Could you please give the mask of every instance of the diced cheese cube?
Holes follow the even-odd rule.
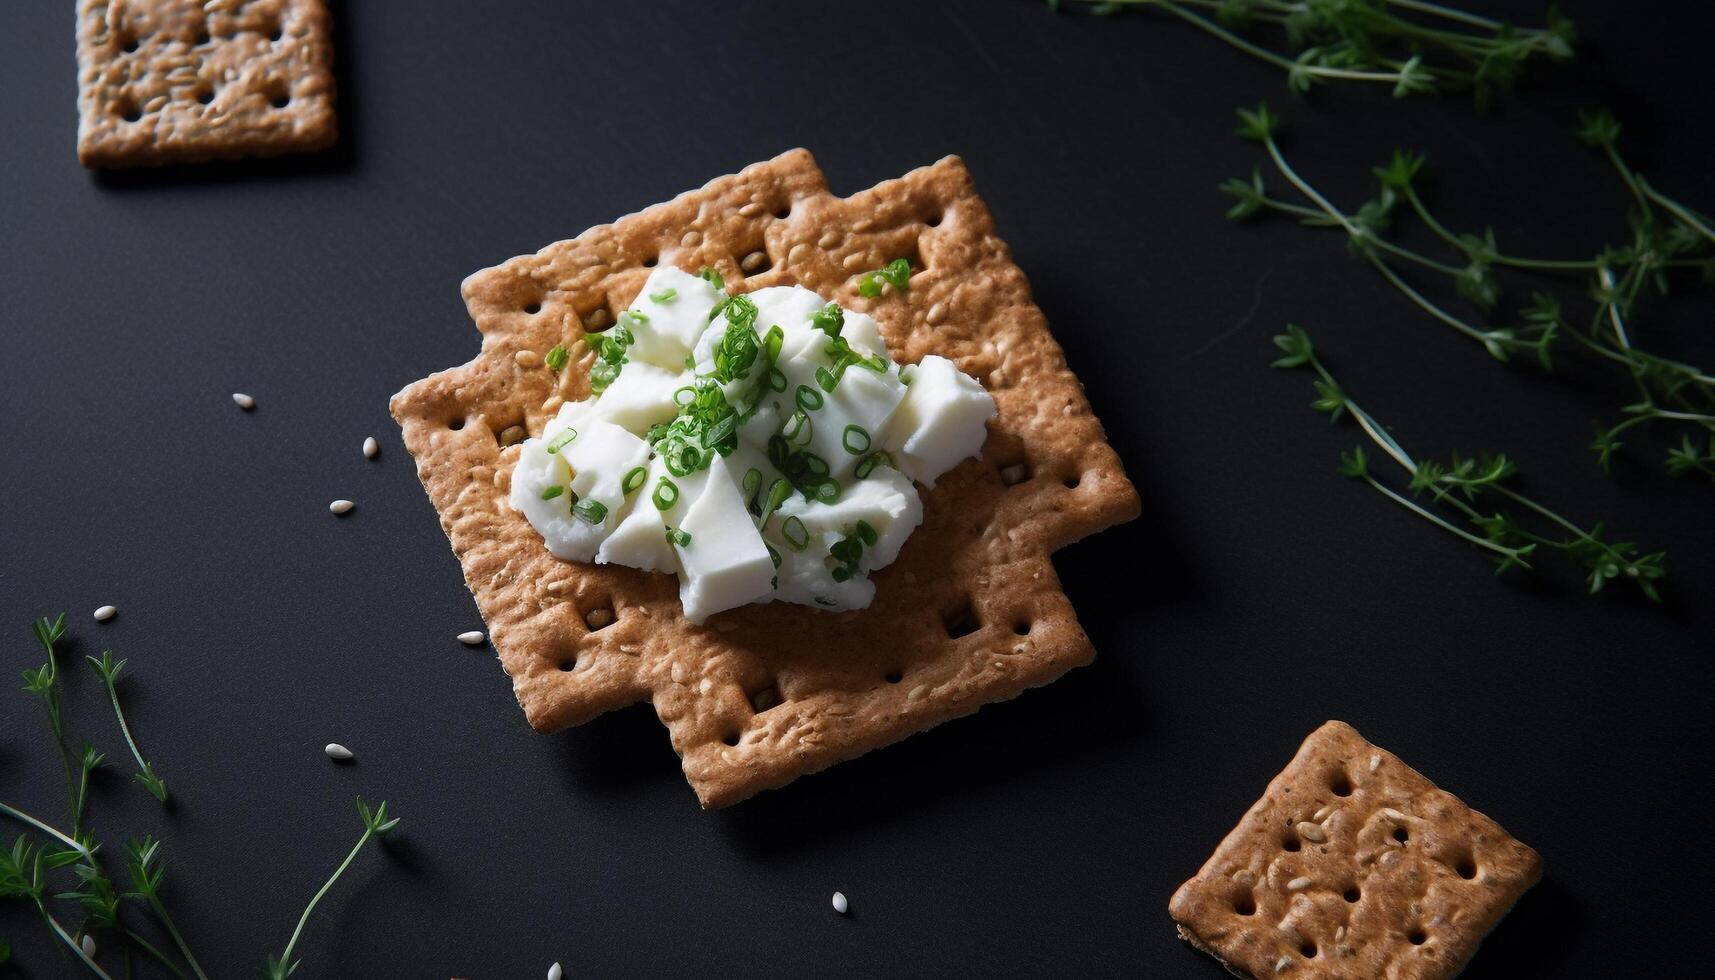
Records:
[[[841,335],[854,350],[864,354],[878,354],[891,359],[890,352],[880,333],[877,321],[865,313],[849,311],[844,311]]]
[[[977,381],[957,370],[951,361],[937,355],[928,355],[912,370],[910,383],[882,443],[904,474],[931,487],[941,475],[965,458],[979,455],[986,436],[986,422],[997,413],[993,398]]]
[[[635,341],[628,349],[628,356],[634,361],[646,362],[676,373],[683,370],[685,358],[708,327],[708,314],[725,295],[706,280],[664,264],[654,270],[629,309],[644,315],[641,321],[628,323]]]
[[[596,422],[578,431],[577,437],[551,454],[546,449],[565,428],[551,425],[544,439],[526,440],[513,476],[510,500],[542,534],[550,552],[566,560],[591,561],[604,540],[626,517],[627,501],[621,488],[624,473],[647,462],[649,448],[643,440],[610,423]],[[600,522],[592,522],[577,515],[573,508],[578,501],[595,501],[607,510]],[[556,486],[562,490],[546,500],[543,494]]]
[[[895,412],[907,395],[907,389],[894,371],[879,373],[857,365],[848,366],[831,392],[823,391],[815,377],[816,366],[829,367],[832,361],[817,349],[805,351],[781,367],[789,383],[781,398],[781,419],[773,431],[791,427],[791,415],[798,410],[800,386],[809,390],[802,396],[807,403],[821,406],[806,412],[811,433],[807,442],[790,440],[794,446],[815,454],[828,465],[830,476],[843,484],[860,461],[870,453],[883,448],[884,437]]]
[[[874,591],[865,574],[894,562],[903,543],[923,519],[921,498],[908,478],[890,467],[878,467],[868,478],[848,484],[837,502],[806,501],[800,493],[788,499],[770,520],[764,537],[783,557],[776,597],[783,600],[841,609],[866,607]],[[856,534],[859,520],[868,523],[878,536],[874,545],[866,545],[858,565],[859,575],[842,583],[833,581],[828,569],[829,550],[838,540]],[[794,520],[802,524],[804,548],[793,548],[786,526]]]
[[[710,466],[704,492],[688,510],[679,529],[692,537],[688,545],[676,548],[681,565],[680,596],[686,619],[699,625],[712,614],[766,597],[771,591],[774,568],[765,545],[748,512],[738,484],[725,459],[716,458]]]
[[[603,392],[584,401],[568,405],[562,409],[561,418],[574,427],[584,428],[596,422],[610,422],[638,435],[646,434],[650,426],[671,420],[679,411],[673,397],[676,391],[687,383],[681,371],[671,372],[646,362],[630,361],[623,366],[619,375]]]
[[[826,302],[813,291],[800,286],[779,286],[760,289],[747,294],[759,309],[756,327],[759,336],[765,337],[772,326],[780,325],[783,335],[781,361],[789,359],[811,344],[816,337],[826,340],[826,335],[810,326],[810,317],[825,306]]]

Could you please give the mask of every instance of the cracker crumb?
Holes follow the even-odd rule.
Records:
[[[837,914],[843,916],[848,914],[849,904],[847,899],[843,892],[837,891],[832,894],[832,907]]]
[[[243,393],[235,392],[231,396],[235,404],[243,410],[248,411],[253,410],[255,406],[255,399],[250,395]]]
[[[117,611],[116,607],[112,605],[103,605],[95,610],[93,614],[94,619],[100,622],[105,622],[112,619],[115,615]]]

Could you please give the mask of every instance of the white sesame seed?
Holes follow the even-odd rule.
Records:
[[[1314,843],[1320,843],[1325,842],[1327,838],[1324,829],[1318,824],[1310,822],[1300,822],[1296,828],[1297,832],[1306,839]]]
[[[247,411],[252,410],[255,406],[255,400],[252,396],[242,393],[233,393],[232,398],[236,405],[242,409]]]
[[[1381,761],[1381,758],[1379,754],[1372,754],[1369,760],[1369,771],[1374,772],[1378,769]]]
[[[354,758],[354,754],[351,750],[340,744],[336,743],[330,743],[324,748],[325,753],[328,757],[337,761],[347,761]]]
[[[462,643],[469,646],[477,646],[482,644],[485,640],[485,636],[484,632],[472,630],[458,634],[458,640]]]
[[[1275,972],[1281,973],[1291,968],[1293,962],[1289,956],[1282,956],[1277,961],[1275,965]]]
[[[560,962],[555,962],[550,967],[547,973],[547,980],[562,980],[563,976],[563,972]]]
[[[1327,819],[1334,811],[1333,805],[1325,805],[1316,812],[1312,817],[1312,821],[1316,823],[1321,823]]]
[[[835,891],[832,896],[832,907],[836,913],[843,916],[848,913],[849,904],[847,899],[843,892]]]
[[[375,459],[379,453],[379,446],[377,440],[373,437],[366,437],[362,445],[363,454],[370,459]]]
[[[103,605],[94,611],[93,616],[97,621],[104,622],[113,618],[117,611],[116,607],[112,605]]]
[[[347,513],[353,509],[355,505],[352,501],[343,499],[335,499],[329,506],[329,510],[336,515],[342,515]]]
[[[1306,876],[1300,876],[1289,881],[1286,886],[1288,891],[1300,891],[1308,888],[1312,882],[1310,878]]]
[[[85,956],[91,959],[95,958],[97,947],[92,935],[85,933],[82,938],[80,945]]]
[[[1399,811],[1391,808],[1382,808],[1381,813],[1388,818],[1395,821],[1404,821],[1407,819],[1405,815]]]

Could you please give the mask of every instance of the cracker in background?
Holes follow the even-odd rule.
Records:
[[[1053,550],[1139,513],[1138,499],[960,160],[951,157],[846,199],[833,196],[809,153],[797,149],[669,201],[467,278],[462,293],[483,340],[475,361],[415,383],[394,397],[391,407],[531,726],[549,732],[647,698],[667,727],[685,772],[705,807],[723,806],[1053,680],[1094,655],[1049,560]],[[565,401],[586,398],[592,354],[580,338],[615,322],[657,263],[718,269],[736,292],[793,282],[876,317],[896,359],[907,364],[938,352],[984,383],[998,404],[981,459],[962,462],[923,494],[925,517],[892,565],[872,574],[878,593],[867,610],[834,614],[785,603],[747,605],[715,615],[701,628],[683,619],[674,576],[554,559],[530,524],[507,504],[509,478],[524,432],[536,434]],[[860,298],[858,276],[902,256],[916,269],[906,293]],[[559,376],[542,365],[542,354],[558,343],[569,344],[574,361]]]
[[[79,162],[93,168],[118,168],[313,151],[329,147],[337,137],[329,14],[322,0],[78,0]]]
[[[1195,877],[1180,887],[1169,904],[1181,937],[1242,976],[1414,980],[1441,980],[1461,972],[1482,939],[1541,876],[1540,857],[1485,815],[1474,810],[1340,721],[1330,721],[1314,732]]]

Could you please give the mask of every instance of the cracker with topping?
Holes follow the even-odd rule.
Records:
[[[675,199],[468,277],[462,293],[483,341],[474,361],[411,384],[390,405],[531,726],[549,732],[637,702],[651,701],[703,806],[726,805],[1051,681],[1095,653],[1059,583],[1049,556],[1072,541],[1136,516],[1140,502],[961,161],[951,157],[848,198],[833,196],[809,153],[796,149]],[[923,492],[924,519],[893,563],[875,573],[876,595],[870,607],[837,614],[786,603],[752,604],[714,614],[702,627],[684,619],[674,577],[626,567],[558,561],[507,497],[519,440],[537,434],[566,401],[586,398],[595,354],[583,336],[614,325],[658,263],[691,272],[712,266],[739,292],[795,283],[875,318],[895,359],[910,364],[937,353],[982,382],[997,404],[980,457],[960,463]],[[864,274],[904,258],[913,271],[904,289],[864,289]],[[545,353],[566,344],[571,360],[560,372],[543,363]]]
[[[1356,980],[1441,980],[1460,973],[1481,941],[1542,874],[1540,857],[1487,816],[1474,810],[1342,722],[1330,721],[1314,732],[1194,878],[1179,887],[1169,906],[1181,937],[1242,977],[1307,976]]]
[[[317,151],[332,145],[337,135],[329,16],[324,0],[79,0],[77,46],[79,73],[78,160],[91,168],[122,168]]]

